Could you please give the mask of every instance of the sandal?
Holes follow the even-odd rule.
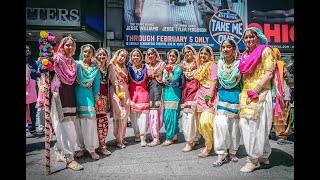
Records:
[[[182,150],[183,152],[187,152],[191,151],[193,147],[193,143],[187,143],[186,145]],[[191,145],[190,146],[190,144],[191,144]]]
[[[125,145],[121,143],[117,143],[116,146],[121,149],[125,148],[126,146]]]
[[[99,151],[104,155],[108,156],[112,154],[109,150],[106,149],[108,148],[100,148]]]
[[[257,166],[256,164],[252,163],[247,163],[245,166],[240,169],[240,171],[245,173],[249,173],[255,170]],[[247,166],[248,164],[252,164],[255,166],[252,168],[248,168]]]
[[[76,158],[80,158],[84,156],[87,151],[88,150],[81,150],[77,152],[76,151],[75,156]]]
[[[174,141],[172,140],[166,140],[165,142],[161,144],[163,147],[169,146],[170,145],[174,143]]]
[[[207,149],[205,147],[203,150],[202,149],[198,155],[200,157],[204,158],[208,156],[209,156],[209,154],[211,150],[207,152],[203,152]]]
[[[146,141],[141,141],[141,147],[145,147],[147,145]]]
[[[156,146],[160,144],[160,142],[156,140],[151,141],[153,142],[147,144],[148,147],[152,147]]]
[[[57,154],[56,158],[56,162],[66,162],[66,160],[64,156],[60,154]]]
[[[238,158],[235,156],[229,156],[229,160],[236,163],[237,161],[238,163]]]
[[[67,163],[66,167],[76,171],[79,171],[84,169],[82,165],[81,165],[77,162],[74,160],[73,160],[69,163]]]
[[[90,153],[92,160],[99,160],[100,158],[100,157],[96,152],[92,152]]]
[[[221,161],[216,160],[213,164],[213,167],[219,167],[228,162],[227,158],[225,158]]]

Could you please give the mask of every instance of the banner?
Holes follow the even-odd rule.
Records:
[[[143,0],[139,1],[133,0],[124,0],[124,46],[127,48],[169,48],[167,49],[175,48],[179,49],[188,44],[193,46],[199,48],[205,45],[211,46],[213,49],[218,50],[222,41],[227,38],[233,38],[238,44],[240,51],[245,49],[242,39],[242,34],[245,28],[245,0]]]
[[[256,27],[263,31],[269,41],[269,46],[276,47],[280,49],[294,49],[294,5],[293,0],[272,0],[264,1],[248,0],[248,27]]]

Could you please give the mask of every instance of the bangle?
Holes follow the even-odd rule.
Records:
[[[212,97],[208,95],[205,95],[204,99],[206,100],[204,101],[209,101]]]
[[[258,83],[256,87],[254,87],[253,91],[258,94],[262,89],[262,86],[259,84]]]

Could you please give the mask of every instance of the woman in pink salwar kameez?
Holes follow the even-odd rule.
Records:
[[[126,132],[127,123],[128,119],[128,116],[130,112],[129,106],[130,102],[130,97],[128,89],[128,72],[126,66],[125,68],[125,63],[128,56],[128,52],[124,49],[118,49],[111,60],[110,64],[108,68],[108,78],[110,87],[110,91],[109,98],[111,103],[110,112],[113,119],[114,135],[116,138],[117,143],[116,146],[120,148],[124,148],[127,143],[124,139]]]
[[[162,78],[162,71],[164,70],[165,66],[165,62],[161,60],[160,56],[156,49],[152,48],[148,48],[146,56],[145,58],[148,70],[149,81],[148,84],[148,89],[150,102],[149,103],[150,108],[149,117],[149,123],[151,135],[153,139],[153,141],[152,142],[147,144],[149,147],[153,147],[160,144],[159,132],[163,125],[163,109],[164,111],[163,102],[163,92],[164,84]]]

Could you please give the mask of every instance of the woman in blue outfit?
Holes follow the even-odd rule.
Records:
[[[182,79],[183,71],[180,65],[178,65],[180,62],[180,56],[178,50],[172,48],[167,55],[168,60],[168,64],[163,72],[163,79],[165,83],[164,92],[164,119],[163,119],[165,127],[166,133],[166,141],[162,145],[163,147],[168,146],[174,143],[178,139],[177,135],[179,131],[178,121],[180,114],[180,102],[182,94]]]
[[[79,60],[77,67],[77,84],[75,88],[76,95],[76,99],[77,107],[76,106],[77,122],[78,122],[76,127],[77,137],[77,143],[81,150],[74,156],[78,157],[82,157],[87,150],[91,156],[92,160],[98,160],[100,157],[95,151],[99,146],[97,127],[95,108],[96,104],[99,99],[100,89],[100,71],[98,67],[94,62],[95,48],[90,44],[86,44],[81,47],[81,53],[80,57],[83,57],[83,60]]]

